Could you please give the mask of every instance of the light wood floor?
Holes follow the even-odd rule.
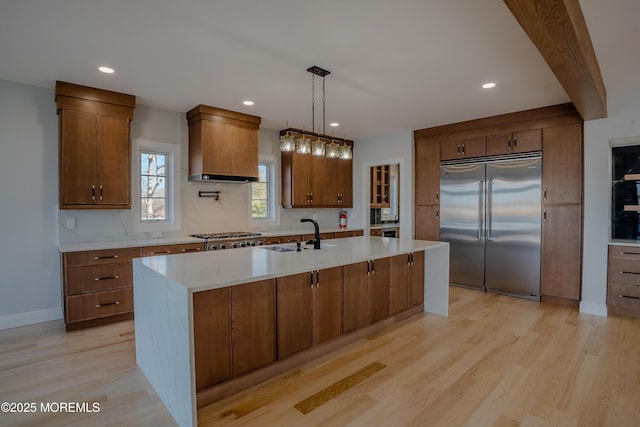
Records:
[[[249,426],[520,426],[640,426],[640,320],[620,317],[603,318],[581,314],[574,308],[544,304],[452,287],[449,318],[422,314],[258,386],[199,410],[200,426],[236,425]],[[0,332],[0,401],[37,402],[99,402],[102,410],[96,414],[0,414],[0,425],[66,426],[79,425],[171,426],[174,422],[135,364],[133,321],[66,334],[58,321]]]

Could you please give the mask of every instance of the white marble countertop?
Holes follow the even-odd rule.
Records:
[[[304,249],[300,252],[277,252],[260,247],[241,248],[227,251],[214,251],[175,255],[138,258],[133,260],[134,264],[141,264],[193,292],[217,288],[328,268],[364,261],[444,246],[449,243],[440,242],[364,236],[338,239],[324,240],[320,250]],[[290,246],[295,248],[295,244],[269,246]]]
[[[123,248],[173,244],[194,243],[203,242],[202,239],[195,238],[188,236],[173,237],[123,240],[70,243],[62,243],[58,245],[59,249],[62,253],[95,250],[114,249]],[[311,234],[315,233],[311,224],[308,228],[293,230],[280,230],[264,232],[255,231],[265,237]],[[347,231],[364,230],[360,227],[351,227],[344,229],[337,228],[332,228],[320,229],[320,233],[329,232]]]
[[[640,246],[640,241],[636,240],[628,239],[611,239],[611,240],[608,245],[627,246]]]

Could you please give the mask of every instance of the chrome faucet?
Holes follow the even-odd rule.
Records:
[[[320,249],[320,239],[319,226],[317,222],[317,221],[310,219],[301,219],[301,222],[309,222],[313,223],[314,227],[314,233],[315,235],[314,239],[306,243],[309,243],[313,242],[314,245],[314,249]]]

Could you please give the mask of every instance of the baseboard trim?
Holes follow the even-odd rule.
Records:
[[[608,313],[607,306],[603,304],[598,304],[581,301],[579,309],[581,313],[599,316],[602,317],[607,317]]]
[[[49,321],[63,319],[62,307],[54,308],[29,312],[0,316],[0,330],[29,325]]]

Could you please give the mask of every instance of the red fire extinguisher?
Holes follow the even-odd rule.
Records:
[[[339,214],[339,228],[341,229],[345,229],[347,226],[347,212],[345,211],[341,211]]]

